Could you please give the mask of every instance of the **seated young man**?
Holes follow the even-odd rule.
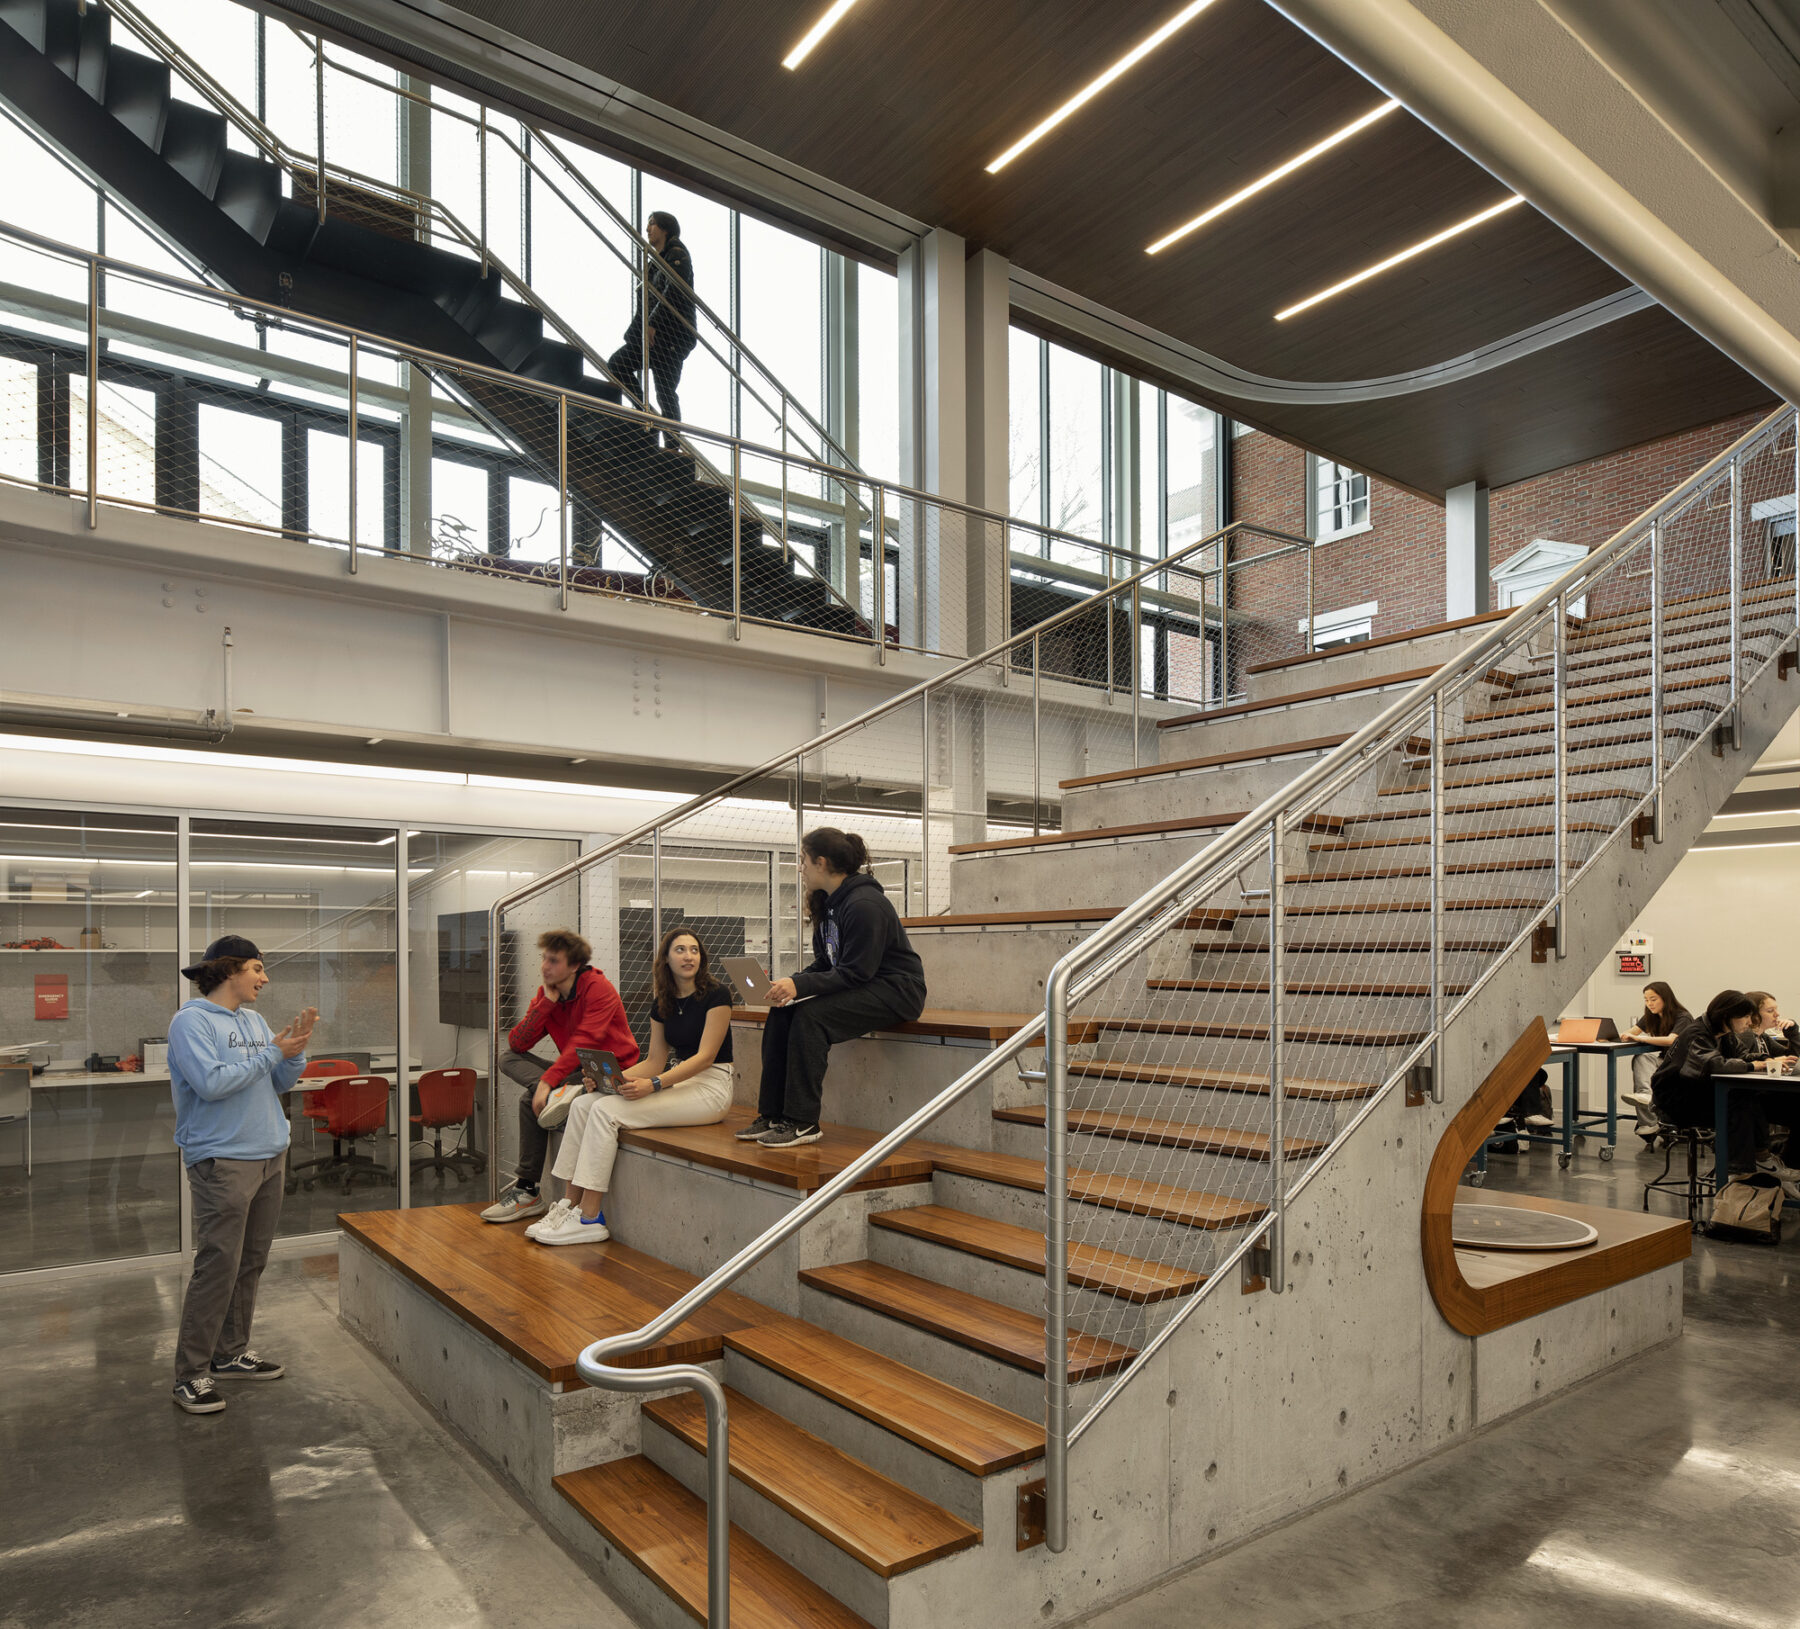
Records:
[[[508,1034],[509,1053],[500,1066],[503,1073],[522,1087],[519,1105],[519,1159],[512,1185],[482,1215],[484,1220],[503,1224],[544,1214],[547,1206],[539,1191],[551,1133],[538,1122],[552,1092],[568,1078],[580,1076],[579,1048],[611,1051],[623,1067],[636,1063],[640,1054],[619,996],[611,982],[591,964],[590,942],[573,930],[557,928],[539,935],[541,985],[524,1017]],[[547,1033],[559,1051],[549,1064],[529,1053]]]

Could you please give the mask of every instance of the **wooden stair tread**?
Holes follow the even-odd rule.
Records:
[[[1422,865],[1354,866],[1338,871],[1289,874],[1285,881],[1290,886],[1327,885],[1351,881],[1407,879],[1430,876],[1431,870],[1429,863]],[[1499,860],[1477,860],[1446,863],[1443,868],[1445,875],[1474,875],[1545,869],[1555,864],[1552,856]],[[1244,890],[1244,897],[1250,898],[1267,896],[1267,888]]]
[[[1286,994],[1301,996],[1352,996],[1412,998],[1429,996],[1430,985],[1347,980],[1298,980],[1289,978],[1282,985]],[[1146,987],[1153,990],[1199,993],[1268,995],[1269,981],[1187,978],[1155,978],[1146,981]],[[1445,982],[1444,993],[1455,995],[1463,994],[1468,986]]]
[[[869,1219],[872,1226],[914,1237],[1040,1276],[1045,1272],[1045,1237],[1040,1231],[932,1204],[873,1213]],[[1199,1289],[1207,1275],[1170,1267],[1165,1264],[1071,1241],[1069,1246],[1068,1275],[1071,1283],[1108,1293],[1135,1304],[1155,1303]]]
[[[1052,909],[963,913],[901,918],[902,926],[910,930],[954,927],[1077,924],[1109,921],[1120,912],[1119,906],[1095,906]]]
[[[1222,1021],[1131,1018],[1103,1018],[1096,1021],[1102,1033],[1126,1033],[1256,1040],[1266,1040],[1270,1029],[1266,1023]],[[1404,1030],[1365,1030],[1289,1024],[1282,1026],[1286,1041],[1305,1044],[1388,1047],[1414,1044],[1424,1038],[1423,1032]],[[1312,907],[1308,911],[1314,914],[1334,907]],[[1391,909],[1395,907],[1382,905],[1370,909]]]
[[[1246,671],[1252,675],[1275,671],[1385,647],[1503,620],[1514,613],[1502,610],[1425,626],[1329,649],[1251,665]]]
[[[1327,903],[1288,906],[1283,916],[1363,915],[1414,912],[1430,910],[1429,900],[1396,899],[1387,901]],[[1473,899],[1450,898],[1443,901],[1441,908],[1446,911],[1535,909],[1543,906],[1544,901],[1514,897],[1490,897]],[[1246,909],[1243,914],[1248,917],[1267,918],[1270,909],[1265,905]]]
[[[1125,1079],[1143,1083],[1240,1092],[1268,1096],[1269,1084],[1267,1073],[1186,1066],[1156,1065],[1104,1060],[1079,1060],[1068,1064],[1070,1076],[1100,1079]],[[1291,1099],[1332,1102],[1357,1100],[1372,1095],[1376,1088],[1371,1084],[1321,1080],[1288,1078],[1285,1095]]]
[[[985,1477],[1042,1457],[1044,1438],[1042,1426],[925,1373],[822,1328],[785,1315],[771,1314],[765,1321],[726,1340],[729,1348],[973,1475]]]
[[[578,1250],[541,1249],[524,1238],[520,1226],[483,1223],[481,1202],[341,1214],[339,1227],[545,1381],[580,1386],[575,1357],[595,1339],[641,1328],[697,1284],[699,1279],[616,1240]],[[612,1360],[625,1368],[712,1361],[722,1355],[724,1335],[767,1317],[767,1310],[733,1291],[724,1291],[654,1346]]]
[[[1254,702],[1247,702],[1216,709],[1204,709],[1157,721],[1157,729],[1164,730],[1247,715],[1262,711],[1319,700],[1327,700],[1373,690],[1417,683],[1431,677],[1439,670],[1435,667],[1423,667],[1360,681],[1347,685],[1325,686]]]
[[[1045,1325],[1042,1317],[867,1260],[800,1271],[801,1284],[845,1299],[1021,1369],[1041,1375],[1045,1370]],[[1136,1355],[1136,1349],[1070,1329],[1069,1338],[1069,1381],[1075,1384],[1117,1372]]]
[[[1324,753],[1350,738],[1347,732],[1306,740],[1253,747],[1217,755],[1161,763],[1061,780],[1057,785],[1064,790],[1143,779],[1166,774],[1173,774],[1310,753]]]
[[[644,1129],[622,1128],[618,1139],[622,1147],[663,1154],[807,1193],[817,1190],[880,1140],[881,1133],[832,1123],[825,1124],[820,1142],[789,1149],[773,1149],[735,1140],[735,1132],[755,1117],[754,1108],[734,1104],[720,1122],[707,1125]],[[933,1167],[930,1158],[909,1144],[871,1171],[851,1191],[928,1181]]]
[[[1286,944],[1286,954],[1343,954],[1366,953],[1401,954],[1428,954],[1431,945],[1426,940],[1360,939],[1297,942]],[[1504,940],[1446,940],[1444,948],[1449,953],[1499,953],[1507,950],[1509,942]],[[1244,943],[1205,945],[1196,943],[1195,952],[1256,955],[1266,959],[1269,952],[1268,944]]]
[[[947,852],[954,856],[1053,847],[1083,842],[1166,835],[1208,830],[1228,830],[1242,820],[1249,811],[1239,811],[1215,816],[1190,816],[1171,819],[974,842],[950,846]],[[1343,818],[1315,815],[1295,824],[1294,829],[1336,831],[1344,824]]]
[[[1555,800],[1548,794],[1509,799],[1482,799],[1445,806],[1446,815],[1499,812],[1528,807],[1549,808]],[[1644,794],[1627,787],[1603,787],[1568,791],[1565,802],[1607,801],[1619,798],[1638,798]],[[1425,819],[1430,812],[1428,808],[1379,810],[1347,817],[1346,826],[1400,819]],[[1384,790],[1383,796],[1427,796],[1426,788]]]
[[[941,1038],[1004,1041],[1041,1014],[1041,1010],[1033,1012],[1021,1012],[927,1008],[914,1020],[886,1027],[872,1033],[924,1035]],[[740,1006],[732,1009],[732,1023],[766,1024],[769,1008]],[[1071,1019],[1070,1044],[1079,1044],[1078,1038],[1086,1034],[1088,1027],[1086,1020]]]
[[[729,1459],[733,1476],[884,1579],[980,1543],[982,1531],[750,1398],[727,1387]],[[683,1391],[644,1403],[643,1412],[703,1457],[707,1447],[706,1406],[697,1392]]]
[[[1132,1214],[1149,1215],[1207,1230],[1236,1227],[1259,1218],[1267,1207],[1257,1202],[1240,1201],[1200,1191],[1072,1168],[1069,1173],[1069,1190],[1071,1198]],[[936,1168],[947,1173],[1035,1192],[1045,1191],[1044,1161],[996,1152],[955,1149],[941,1144]]]
[[[1099,1110],[1072,1110],[1067,1113],[1070,1131],[1155,1146],[1218,1154],[1268,1163],[1271,1149],[1269,1134],[1217,1127],[1197,1126],[1185,1121]],[[995,1120],[1041,1127],[1047,1126],[1047,1108],[1039,1104],[994,1111]],[[1288,1159],[1310,1157],[1326,1147],[1323,1140],[1304,1137],[1284,1138]]]
[[[707,1511],[704,1502],[642,1454],[555,1476],[554,1488],[627,1559],[696,1621],[706,1622],[708,1593]],[[866,1621],[735,1525],[731,1528],[731,1620],[736,1629],[870,1629]]]
[[[1354,840],[1340,839],[1308,845],[1313,853],[1340,853],[1430,845],[1429,833],[1417,833],[1405,836]],[[1554,837],[1554,825],[1543,825],[1467,832],[1445,832],[1444,842],[1491,842],[1530,838]],[[1571,833],[1606,833],[1615,829],[1605,822],[1570,821],[1565,823],[1565,831]]]

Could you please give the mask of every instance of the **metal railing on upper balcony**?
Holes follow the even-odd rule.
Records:
[[[698,1366],[620,1367],[616,1360],[655,1344],[973,1091],[1043,1043],[1046,1117],[1046,1478],[1049,1545],[1067,1545],[1071,1447],[1211,1293],[1253,1259],[1276,1293],[1286,1288],[1286,1218],[1296,1200],[1399,1085],[1430,1059],[1429,1090],[1444,1096],[1439,1050],[1448,1027],[1513,955],[1532,942],[1561,952],[1569,893],[1620,837],[1660,835],[1668,774],[1720,729],[1741,740],[1744,688],[1793,646],[1800,619],[1792,519],[1800,473],[1795,411],[1785,407],[1132,903],[1049,970],[1044,1010],[643,1328],[594,1342],[577,1359],[588,1383],[631,1391],[686,1385],[703,1393],[708,1421],[709,1625],[728,1623],[728,1417],[723,1387]],[[577,918],[587,880],[605,902],[645,883],[658,927],[666,902],[702,933],[733,917],[718,887],[675,903],[673,873],[687,862],[665,835],[679,823],[709,859],[734,842],[748,858],[782,841],[769,806],[738,815],[777,788],[785,762],[777,760],[502,900],[492,913],[491,1011],[501,1013],[529,926]],[[937,785],[959,774],[932,721],[950,715],[950,687],[991,671],[969,741],[990,739],[1011,655],[1002,649],[801,748],[786,761],[796,834],[810,809],[859,808],[865,764],[892,766],[910,731],[921,766],[915,821],[928,877]],[[1158,1287],[1186,1275],[1182,1303],[1074,1421],[1069,1390],[1072,1246],[1158,1262]],[[1346,809],[1376,812],[1387,799],[1424,857],[1413,865],[1326,860],[1315,877],[1289,871],[1291,845],[1339,830]],[[1076,1183],[1069,1157],[1072,1079],[1102,1084],[1083,1112],[1132,1117],[1149,1132],[1137,1143],[1109,1138]],[[1192,1192],[1180,1161],[1251,1152],[1258,1137],[1268,1153]],[[1309,1137],[1290,1118],[1290,1100],[1352,1103],[1344,1125]],[[1229,978],[1184,979],[1206,937],[1238,966]],[[1349,917],[1375,925],[1315,942],[1292,938],[1296,923]],[[1205,1105],[1186,1111],[1119,1094],[1119,1078],[1147,1093],[1189,1088]],[[1081,1335],[1102,1343],[1116,1323],[1100,1295],[1080,1318]],[[830,753],[864,733],[874,737],[834,783]],[[1126,1204],[1070,1206],[1122,1181],[1140,1185]],[[1307,1075],[1348,1048],[1362,1060],[1324,1082]],[[1527,744],[1519,720],[1547,712],[1549,743]],[[1316,882],[1337,890],[1317,905],[1296,903],[1294,888]],[[1620,679],[1572,702],[1572,675]],[[1105,1060],[1106,1036],[1137,1035],[1137,1052]],[[1260,938],[1220,937],[1241,919],[1268,924]],[[1381,913],[1424,922],[1404,944]],[[1369,1000],[1389,1001],[1378,1030],[1363,1030]],[[1043,752],[1040,715],[1033,709],[1031,761]],[[1221,1116],[1215,1100],[1234,1095],[1248,1108]],[[1460,841],[1482,845],[1467,862],[1450,857]],[[1447,921],[1466,911],[1465,938],[1452,937]],[[1093,1069],[1075,1068],[1075,1049],[1094,1050]],[[1035,651],[1055,629],[1048,624],[1028,636]],[[1410,957],[1422,971],[1413,988],[1402,970]]]

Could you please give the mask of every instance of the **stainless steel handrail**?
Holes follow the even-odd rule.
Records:
[[[1564,910],[1569,892],[1600,856],[1599,848],[1570,876],[1558,817],[1554,894],[1507,948],[1446,1012],[1441,997],[1442,925],[1439,898],[1443,866],[1439,732],[1449,694],[1549,617],[1556,632],[1554,683],[1565,684],[1562,629],[1568,606],[1601,580],[1627,550],[1643,545],[1647,526],[1651,550],[1659,549],[1664,522],[1762,442],[1796,423],[1796,468],[1800,471],[1800,423],[1792,406],[1776,410],[1529,601],[1407,692],[1058,960],[1046,979],[1045,1011],[1048,1169],[1066,1172],[1068,1131],[1066,1111],[1067,1038],[1070,1008],[1250,859],[1285,822],[1298,819],[1372,760],[1405,740],[1427,718],[1432,726],[1432,1006],[1430,1031],[1290,1188],[1285,1188],[1278,1142],[1271,1145],[1277,1200],[1268,1217],[1277,1246],[1284,1211],[1420,1058],[1437,1047],[1445,1030],[1539,923]],[[1068,1449],[1240,1259],[1259,1244],[1253,1228],[1223,1262],[1212,1267],[1207,1283],[1112,1382],[1073,1430],[1068,1427],[1067,1274],[1046,1274],[1047,1543],[1055,1551],[1067,1544]],[[1661,729],[1662,613],[1660,579],[1653,570],[1650,622],[1652,685],[1652,788],[1624,821],[1626,825],[1649,803],[1659,842],[1667,770]],[[1566,763],[1563,696],[1556,694],[1553,802],[1561,808]],[[1064,1237],[1046,1239],[1046,1261],[1067,1263],[1066,1209],[1052,1194],[1046,1224]],[[1273,1003],[1280,963],[1279,864],[1272,868],[1270,930]],[[1735,630],[1740,610],[1741,575],[1730,570],[1729,613]],[[1286,1088],[1277,1047],[1270,1086],[1271,1104],[1279,1104]],[[1442,1080],[1434,1076],[1434,1096],[1442,1097]]]

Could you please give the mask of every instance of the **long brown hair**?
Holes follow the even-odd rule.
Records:
[[[710,972],[710,956],[704,942],[690,925],[676,925],[665,932],[658,946],[652,970],[653,992],[652,1014],[665,1024],[673,1015],[675,1001],[679,999],[674,976],[668,965],[668,953],[674,941],[683,936],[694,938],[700,952],[700,963],[695,975],[694,992],[698,994],[712,988],[715,982]]]
[[[865,841],[860,835],[832,827],[820,827],[803,834],[800,847],[804,855],[824,864],[833,872],[846,877],[858,874],[870,866],[870,857]],[[815,890],[807,897],[807,915],[809,921],[817,921],[823,914],[829,896],[822,890]]]
[[[1668,983],[1663,981],[1650,981],[1642,988],[1656,992],[1664,1006],[1661,1015],[1652,1015],[1646,1007],[1636,1026],[1645,1033],[1658,1036],[1670,1034],[1690,1016],[1675,995]]]

